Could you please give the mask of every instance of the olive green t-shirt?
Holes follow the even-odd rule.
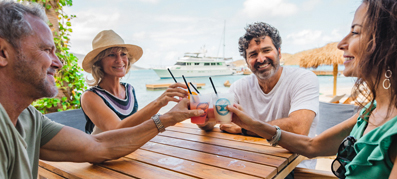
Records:
[[[38,111],[32,106],[30,106],[23,111],[18,118],[16,126],[13,125],[7,113],[0,103],[0,178],[9,179],[19,178],[28,179],[37,177],[40,148],[49,141],[62,129],[63,125],[54,122],[50,120]]]

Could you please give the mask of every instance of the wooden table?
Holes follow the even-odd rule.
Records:
[[[303,159],[303,157],[292,153],[281,147],[271,147],[263,138],[249,137],[229,134],[221,132],[218,127],[211,132],[206,132],[199,129],[196,125],[188,123],[180,123],[176,125],[167,128],[165,132],[161,133],[136,151],[128,155],[117,160],[109,161],[105,163],[93,165],[89,163],[55,162],[39,161],[39,178],[115,178],[119,179],[128,178],[214,178],[218,179],[225,178],[283,178],[291,172]]]

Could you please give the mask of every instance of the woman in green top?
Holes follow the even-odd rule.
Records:
[[[227,108],[234,113],[233,122],[245,129],[252,131],[268,140],[273,145],[277,144],[293,152],[309,157],[337,155],[337,159],[332,164],[332,170],[334,174],[341,178],[397,178],[397,80],[397,0],[363,0],[362,4],[356,10],[350,33],[338,44],[338,48],[344,52],[345,64],[344,76],[357,76],[355,87],[365,87],[363,94],[372,97],[370,103],[362,109],[359,113],[313,138],[280,130],[277,126],[272,126],[263,122],[250,118],[238,104]]]

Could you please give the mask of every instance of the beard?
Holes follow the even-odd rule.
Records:
[[[54,71],[56,70],[50,67],[50,68],[46,70],[38,68],[36,63],[37,59],[33,59],[27,60],[26,56],[21,52],[19,50],[15,64],[14,69],[17,80],[22,83],[26,90],[29,90],[27,95],[34,99],[37,99],[45,97],[53,97],[57,95],[58,91],[57,86],[56,88],[55,82],[48,81],[47,76],[47,71]]]
[[[261,63],[257,62],[252,66],[249,65],[250,70],[256,75],[258,79],[265,80],[267,80],[273,77],[280,68],[280,62],[278,54],[275,60],[268,59],[268,58]],[[264,70],[259,70],[258,68],[262,65],[268,64],[272,68]]]

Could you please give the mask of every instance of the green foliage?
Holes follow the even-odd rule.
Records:
[[[57,88],[58,86],[59,94],[54,98],[43,98],[33,102],[34,107],[43,113],[61,111],[80,108],[80,99],[81,95],[87,88],[82,72],[82,68],[78,66],[78,58],[69,52],[70,33],[73,33],[70,20],[76,17],[75,15],[67,15],[61,10],[65,6],[72,6],[72,0],[21,0],[35,2],[42,4],[46,11],[50,11],[53,9],[58,17],[58,26],[59,30],[57,33],[52,23],[48,25],[54,30],[54,41],[56,48],[56,54],[64,65],[62,69],[60,69],[55,77]]]

